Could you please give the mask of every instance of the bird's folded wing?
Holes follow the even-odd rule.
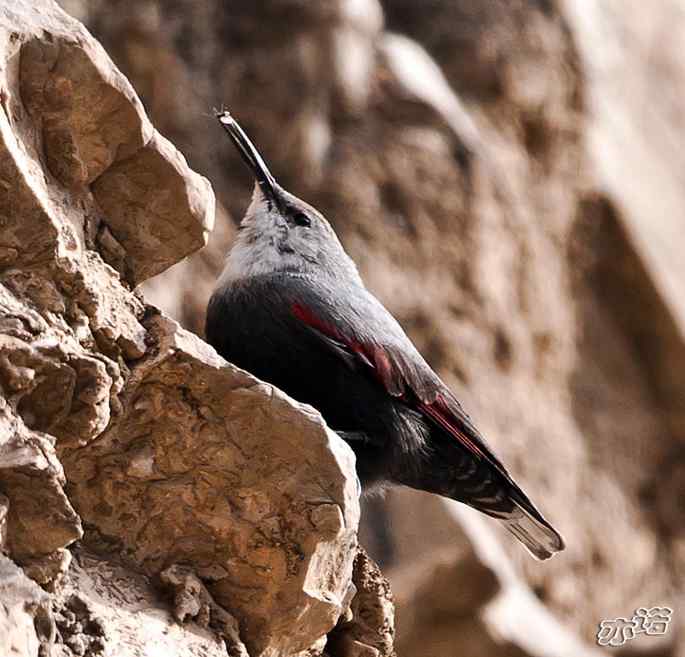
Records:
[[[291,308],[293,315],[313,333],[327,348],[335,353],[350,367],[364,370],[384,387],[388,394],[401,400],[455,439],[476,458],[486,460],[507,479],[512,480],[503,465],[490,449],[454,396],[415,349],[408,337],[401,335],[407,344],[382,344],[361,339],[348,327],[342,326],[320,309],[316,311],[300,302],[294,302]],[[392,342],[399,342],[396,332]]]

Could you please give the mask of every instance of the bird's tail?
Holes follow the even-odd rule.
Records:
[[[412,487],[441,495],[463,503],[502,522],[508,531],[518,539],[532,556],[540,560],[546,560],[565,547],[563,538],[540,513],[532,502],[507,472],[505,468],[485,446],[481,438],[478,443],[484,455],[478,456],[457,444],[441,427],[431,434],[430,447],[424,454],[419,468],[413,460],[410,467],[403,467],[393,476],[393,480]],[[474,428],[469,437],[476,438]]]
[[[529,501],[513,498],[514,508],[504,516],[499,516],[506,529],[519,540],[534,557],[540,560],[546,560],[565,548],[564,539],[536,509]]]

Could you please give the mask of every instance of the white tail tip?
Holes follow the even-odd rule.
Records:
[[[540,560],[547,560],[566,547],[562,536],[547,523],[539,520],[530,515],[525,509],[519,507],[515,510],[520,512],[509,518],[502,519],[506,529],[518,539],[534,557]]]

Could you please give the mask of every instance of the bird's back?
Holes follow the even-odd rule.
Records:
[[[206,326],[206,338],[224,358],[283,390],[298,401],[310,404],[320,411],[330,426],[338,431],[367,433],[375,441],[381,441],[392,432],[397,404],[368,374],[353,367],[324,344],[296,316],[293,309],[304,300],[313,307],[334,303],[335,287],[283,273],[272,273],[235,282],[215,292],[208,306]]]

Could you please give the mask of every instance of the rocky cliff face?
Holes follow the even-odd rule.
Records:
[[[683,271],[677,245],[683,240],[683,196],[679,179],[683,62],[678,36],[685,23],[680,3],[538,1],[406,0],[242,3],[120,2],[71,4],[106,45],[140,91],[156,122],[212,180],[229,217],[240,219],[251,185],[229,144],[218,141],[215,127],[200,114],[224,103],[241,119],[265,152],[279,180],[328,214],[368,283],[401,320],[425,355],[451,385],[530,493],[562,529],[570,546],[564,555],[540,567],[500,535],[492,539],[506,550],[492,562],[479,555],[492,542],[487,526],[456,517],[440,503],[408,492],[393,492],[367,509],[363,538],[388,568],[399,598],[399,650],[403,655],[538,654],[526,639],[543,621],[505,592],[509,576],[491,564],[506,562],[565,627],[591,645],[600,619],[628,616],[640,605],[677,604],[683,600],[683,449]],[[208,249],[150,284],[151,296],[188,327],[200,332],[206,299],[234,227],[221,215]],[[664,640],[637,638],[630,647],[683,655],[682,635],[673,625]],[[475,563],[485,575],[474,582],[462,574]],[[469,591],[467,611],[454,591]]]
[[[359,491],[351,449],[326,427],[318,413],[219,358],[211,348],[148,303],[133,288],[204,245],[214,218],[214,194],[207,180],[190,170],[183,156],[154,129],[132,87],[82,25],[49,1],[0,3],[0,243],[0,654],[21,656],[139,654],[261,656],[322,654],[329,632],[339,623],[333,655],[392,655],[392,606],[383,577],[358,549]]]
[[[142,282],[145,296],[199,335],[206,301],[250,192],[249,177],[207,113],[226,103],[261,145],[280,181],[327,213],[370,286],[399,318],[428,359],[450,383],[520,481],[565,534],[569,549],[547,564],[534,563],[485,520],[428,496],[398,490],[364,503],[361,538],[389,575],[397,598],[397,651],[405,657],[592,655],[599,620],[631,616],[636,606],[683,606],[683,387],[685,275],[679,255],[685,199],[679,181],[683,64],[679,36],[685,24],[680,3],[430,0],[356,0],[229,2],[64,0],[63,6],[87,24],[134,85],[156,125],[213,184],[219,200],[216,227],[206,249],[170,267],[204,243],[211,191],[152,128],[129,86],[82,28],[49,5],[2,4],[2,179],[12,194],[0,195],[3,358],[0,363],[4,407],[0,451],[0,534],[8,560],[0,566],[0,639],[31,654],[53,642],[66,654],[96,654],[115,644],[120,654],[143,653],[153,643],[169,654],[320,654],[329,628],[344,613],[325,650],[331,657],[388,655],[392,650],[391,602],[382,578],[363,554],[351,561],[358,510],[349,453],[315,413],[218,359],[202,342],[147,305],[130,287]],[[627,646],[633,654],[685,655],[677,614],[666,637],[638,637]],[[305,444],[318,454],[315,466],[292,455]],[[197,624],[175,625],[169,611]]]

